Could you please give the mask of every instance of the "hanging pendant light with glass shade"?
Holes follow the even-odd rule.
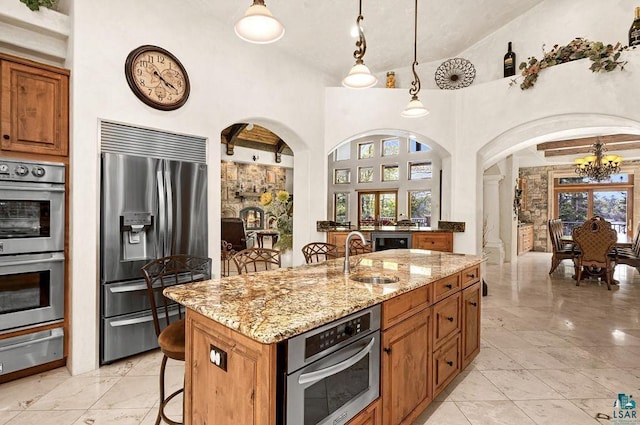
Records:
[[[418,0],[415,0],[414,35],[414,60],[412,66],[412,70],[414,78],[411,84],[411,88],[409,89],[409,93],[412,97],[409,103],[401,113],[402,116],[412,118],[426,116],[429,112],[418,98],[418,94],[420,91],[420,80],[416,71],[416,66],[418,65],[417,58],[417,16],[418,18],[417,8]]]
[[[358,39],[356,42],[357,49],[355,50],[353,55],[356,60],[355,64],[352,68],[347,76],[342,81],[343,86],[350,88],[367,88],[375,86],[377,82],[377,78],[373,75],[371,73],[369,69],[364,63],[363,58],[366,51],[366,41],[361,23],[363,19],[362,12],[362,0],[359,0],[359,14],[356,21],[356,26],[358,30]]]
[[[266,6],[264,0],[253,0],[253,4],[249,7],[242,18],[237,21],[234,27],[236,34],[242,39],[249,42],[259,44],[266,44],[274,42],[283,37],[285,30],[284,26],[274,17]]]

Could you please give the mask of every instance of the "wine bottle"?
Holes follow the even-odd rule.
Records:
[[[504,73],[504,77],[509,77],[515,75],[516,63],[516,54],[512,50],[512,42],[508,42],[508,50],[504,57],[503,63]]]
[[[629,31],[629,46],[640,45],[640,7],[635,7],[635,18],[633,22]]]

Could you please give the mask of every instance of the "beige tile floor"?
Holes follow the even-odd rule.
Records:
[[[615,423],[631,424],[636,422],[595,419],[597,413],[613,414],[613,405],[618,393],[632,394],[636,400],[640,398],[640,276],[635,269],[619,265],[615,277],[622,283],[610,291],[596,281],[588,281],[577,288],[571,279],[572,269],[569,262],[564,262],[552,276],[547,275],[551,254],[529,253],[518,258],[518,263],[485,267],[485,278],[489,285],[489,295],[483,298],[482,351],[476,359],[423,413],[413,425],[442,424],[451,425],[538,424],[542,425]],[[161,359],[157,351],[127,359],[84,375],[71,377],[64,368],[0,385],[0,425],[153,425],[157,410],[157,373]],[[182,383],[183,367],[177,363],[170,364],[167,381],[176,388]],[[169,411],[180,416],[181,400],[177,400]]]

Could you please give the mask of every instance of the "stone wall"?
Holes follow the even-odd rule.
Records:
[[[272,191],[284,190],[286,186],[286,178],[285,167],[267,166],[256,164],[228,162],[223,162],[221,169],[221,213],[222,217],[239,217],[239,212],[244,208],[253,206],[262,208],[259,202],[261,194],[266,191]]]

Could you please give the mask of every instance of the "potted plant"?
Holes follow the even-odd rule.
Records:
[[[32,11],[39,11],[40,7],[44,7],[50,9],[55,9],[59,0],[19,0],[23,3]]]

